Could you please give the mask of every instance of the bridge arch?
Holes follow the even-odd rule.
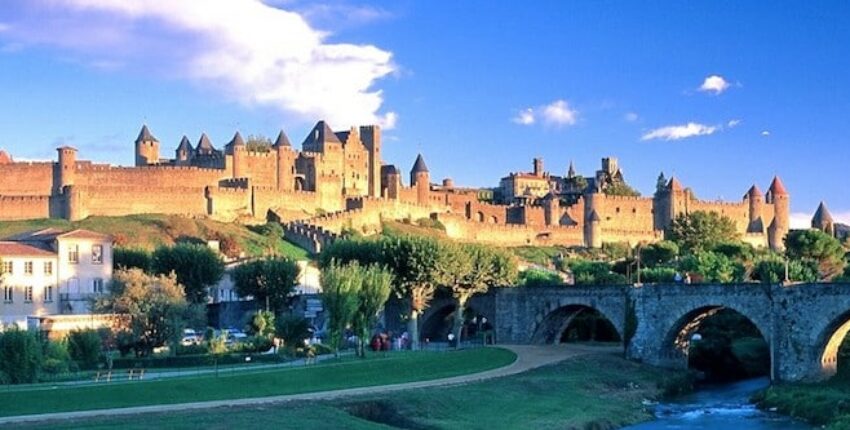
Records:
[[[622,341],[623,337],[622,328],[610,315],[605,312],[599,307],[583,303],[570,303],[568,304],[561,304],[538,315],[531,339],[531,344],[555,344],[560,342],[561,338],[577,317],[591,313],[595,313],[599,314],[615,333],[618,341]]]
[[[820,335],[817,340],[821,377],[830,377],[836,374],[838,370],[838,356],[839,350],[850,331],[850,309],[828,323]]]
[[[766,343],[770,346],[771,340],[770,321],[745,310],[741,307],[724,304],[699,304],[670,314],[671,321],[664,325],[666,331],[662,332],[659,356],[663,364],[673,367],[687,368],[689,364],[689,352],[693,336],[699,332],[703,322],[722,311],[731,311],[743,317],[753,325]],[[771,359],[771,368],[775,365]]]
[[[456,309],[456,304],[454,300],[450,298],[435,299],[425,312],[420,316],[420,337],[424,340],[426,338],[433,342],[446,342],[448,333],[452,330],[454,320],[454,313]],[[468,319],[481,317],[485,318],[488,324],[492,327],[494,321],[493,316],[483,301],[473,298],[465,307],[464,314],[468,316]],[[467,337],[472,334],[474,333],[468,333]]]

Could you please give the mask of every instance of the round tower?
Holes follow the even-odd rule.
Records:
[[[834,221],[828,209],[823,201],[821,201],[812,219],[811,224],[812,228],[822,231],[834,237],[836,236]]]
[[[557,195],[550,191],[544,199],[544,214],[545,222],[547,226],[556,226],[560,224],[560,200]]]
[[[748,201],[749,215],[749,226],[748,231],[755,232],[763,232],[763,218],[764,196],[756,185],[753,185],[745,196],[744,199]]]
[[[143,126],[135,142],[135,150],[136,166],[145,166],[159,163],[159,141],[152,134],[146,125]]]
[[[785,188],[780,178],[777,175],[773,180],[767,194],[767,203],[772,204],[774,208],[774,218],[768,230],[768,237],[770,248],[776,251],[784,251],[784,240],[790,228],[790,197]]]
[[[592,192],[585,194],[585,211],[586,217],[584,221],[584,228],[585,246],[593,248],[602,248],[602,233],[601,218],[599,213],[602,195],[597,189]]]
[[[420,204],[426,204],[429,202],[430,184],[430,174],[428,169],[421,154],[418,155],[410,173],[411,182],[411,186],[416,188],[417,192],[417,202]]]
[[[191,161],[193,148],[187,136],[184,135],[181,140],[175,152],[175,161],[177,165],[188,165]]]
[[[77,151],[75,148],[68,146],[57,148],[58,156],[58,162],[56,166],[56,170],[55,191],[57,194],[62,193],[64,188],[69,185],[73,185],[75,181],[76,171],[76,159]]]
[[[282,129],[273,145],[276,153],[277,165],[277,188],[281,191],[292,191],[295,187],[295,153],[288,138]]]
[[[226,155],[232,156],[231,157],[232,178],[240,178],[245,176],[247,172],[246,165],[247,148],[241,134],[237,131],[231,141],[225,146]]]

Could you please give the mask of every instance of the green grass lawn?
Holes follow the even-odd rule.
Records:
[[[118,217],[96,216],[73,222],[61,219],[47,219],[0,222],[0,238],[4,238],[18,233],[51,227],[63,229],[83,228],[113,235],[118,246],[138,247],[149,250],[161,245],[171,245],[180,240],[200,240],[204,241],[224,236],[233,238],[247,256],[262,256],[272,252],[298,260],[309,259],[307,251],[279,237],[268,237],[257,233],[241,223],[224,223],[202,218],[191,218],[174,215],[141,214]]]
[[[772,386],[756,397],[756,401],[762,408],[776,408],[781,413],[805,420],[812,424],[831,430],[840,430],[850,428],[850,380],[845,376],[841,378],[834,378],[830,381],[818,383],[809,383],[783,384]]]
[[[396,353],[385,356],[375,356],[365,360],[348,360],[338,363],[319,364],[315,366],[216,376],[191,377],[149,381],[116,383],[83,387],[61,386],[51,389],[40,388],[27,391],[0,392],[0,416],[6,416],[148,405],[273,396],[444,378],[501,367],[516,360],[513,352],[499,348],[482,348],[447,352]]]
[[[151,428],[186,429],[203,427],[209,429],[250,428],[374,429],[400,428],[417,429],[601,429],[614,428],[648,419],[650,415],[641,404],[642,400],[657,397],[660,391],[657,387],[662,380],[678,376],[679,373],[657,369],[626,361],[612,354],[597,354],[576,358],[520,374],[466,385],[423,389],[321,402],[302,402],[263,406],[220,408],[207,410],[44,423],[20,428],[95,429],[132,429]]]

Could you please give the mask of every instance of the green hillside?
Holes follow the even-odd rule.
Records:
[[[50,227],[65,229],[82,228],[113,235],[117,246],[142,248],[151,250],[160,245],[170,245],[183,241],[194,242],[212,240],[218,240],[223,243],[234,244],[236,249],[243,252],[248,256],[282,255],[297,259],[309,259],[308,253],[297,246],[282,239],[282,231],[278,226],[272,225],[248,226],[236,223],[224,223],[202,218],[191,218],[174,215],[161,215],[146,214],[118,217],[108,217],[96,216],[73,222],[61,219],[47,219],[0,222],[0,238],[8,237],[18,233]]]

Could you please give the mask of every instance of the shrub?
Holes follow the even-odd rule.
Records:
[[[71,358],[83,369],[94,369],[98,363],[101,351],[101,338],[97,331],[92,329],[86,329],[82,330],[73,330],[67,335],[68,352]]]
[[[72,368],[77,366],[71,366],[72,361],[65,342],[58,342],[46,341],[43,345],[43,355],[44,359],[42,369],[44,373],[54,375],[66,373]]]
[[[295,315],[287,315],[277,320],[276,329],[277,336],[284,340],[284,345],[289,346],[301,345],[304,339],[308,339],[312,335],[309,322],[305,318]]]
[[[665,240],[647,245],[640,249],[640,257],[642,265],[649,268],[655,267],[659,265],[670,263],[679,255],[679,246],[674,242]]]
[[[143,249],[116,247],[113,251],[113,267],[116,269],[125,269],[138,268],[149,274],[152,266],[152,254]]]
[[[187,355],[203,355],[209,353],[209,347],[204,344],[192,344],[188,345],[178,344],[175,350],[176,355],[180,356]]]
[[[674,281],[676,270],[668,267],[654,267],[650,268],[645,268],[640,270],[641,282],[646,283],[670,283]]]
[[[519,285],[527,287],[544,287],[561,286],[565,285],[563,279],[555,273],[535,268],[530,268],[520,273],[519,278]]]
[[[38,376],[43,364],[42,348],[34,334],[16,328],[12,328],[0,334],[0,372],[4,383],[16,384],[37,382]]]
[[[445,226],[438,220],[432,218],[424,217],[416,220],[416,224],[421,227],[434,229],[444,231],[446,230]]]
[[[620,274],[611,272],[611,264],[604,262],[599,262],[578,260],[570,263],[569,266],[573,274],[576,285],[595,285],[618,284],[623,284],[627,283],[626,277]]]

